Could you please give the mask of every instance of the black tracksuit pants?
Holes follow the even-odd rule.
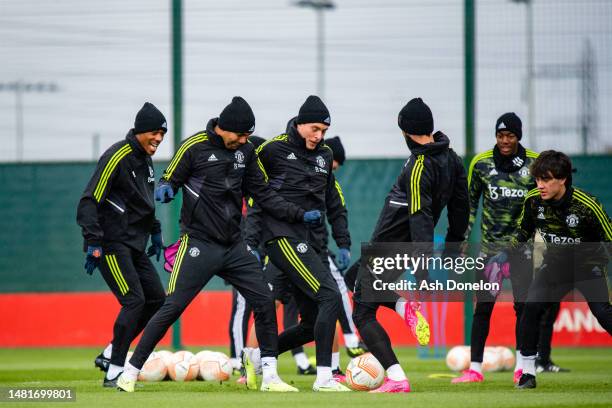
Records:
[[[245,347],[247,340],[249,320],[252,312],[252,309],[249,303],[247,303],[245,298],[234,288],[232,288],[232,310],[229,324],[230,346],[230,357],[239,359],[243,348]]]
[[[612,306],[609,301],[609,293],[605,271],[605,266],[595,267],[587,265],[583,265],[576,271],[567,272],[571,263],[561,258],[557,259],[550,258],[544,260],[543,265],[539,268],[531,285],[520,324],[520,348],[522,356],[531,356],[536,355],[538,342],[538,330],[543,314],[551,307],[551,303],[557,303],[568,293],[575,288],[583,295],[591,311],[600,324],[608,333],[612,336]],[[564,276],[569,273],[573,273],[580,279]]]
[[[496,298],[488,291],[477,291],[476,296],[477,301],[474,312],[471,333],[471,361],[476,362],[482,362],[486,340],[489,333],[491,318],[495,304]],[[514,301],[514,309],[516,318],[515,325],[515,331],[516,349],[518,349],[520,321],[524,308],[526,298],[532,280],[533,270],[533,259],[520,255],[513,255],[510,260],[510,280],[512,284],[512,288]],[[480,280],[487,281],[483,270],[478,270],[476,281]],[[552,338],[552,334],[548,337]]]
[[[131,343],[142,330],[153,315],[163,305],[165,294],[163,286],[156,270],[144,251],[140,252],[120,243],[104,243],[103,248],[103,255],[100,265],[101,274],[109,287],[122,306],[114,323],[112,344],[111,365],[123,366]]]
[[[341,299],[338,287],[330,273],[329,268],[321,259],[320,255],[306,242],[284,237],[271,240],[266,245],[266,251],[270,260],[283,274],[290,282],[294,291],[294,296],[300,312],[301,319],[298,324],[283,331],[279,336],[279,353],[293,349],[314,340],[316,344],[316,357],[318,366],[331,367],[331,354],[336,322],[341,305]]]
[[[382,325],[377,321],[376,316],[379,307],[383,306],[395,311],[395,302],[367,302],[362,299],[362,284],[357,272],[363,259],[359,259],[350,269],[351,274],[353,278],[352,282],[355,288],[353,298],[353,313],[352,318],[360,334],[363,341],[366,345],[371,353],[377,358],[385,370],[399,362],[392,348],[391,342],[389,337]],[[398,294],[396,300],[401,297]]]
[[[133,366],[140,369],[150,354],[169,328],[178,318],[189,304],[214,275],[218,275],[234,286],[252,307],[254,312],[255,328],[261,351],[261,357],[276,357],[278,353],[277,323],[274,302],[270,290],[264,281],[261,267],[256,257],[247,248],[246,242],[240,241],[230,246],[226,246],[197,239],[183,235],[168,286],[168,294],[163,305],[148,323],[130,361]]]

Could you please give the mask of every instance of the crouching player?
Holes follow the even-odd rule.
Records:
[[[609,301],[609,292],[606,275],[606,270],[609,256],[606,248],[612,240],[612,226],[609,217],[598,200],[590,194],[572,186],[571,170],[572,166],[569,157],[560,152],[550,150],[541,153],[531,167],[531,172],[536,180],[537,188],[530,191],[525,199],[517,233],[510,246],[515,249],[534,236],[536,229],[540,230],[547,248],[542,265],[536,273],[528,292],[527,301],[519,327],[520,339],[519,343],[523,362],[523,373],[516,387],[520,389],[536,388],[536,357],[538,338],[538,326],[542,315],[551,302],[557,302],[574,289],[579,290],[588,303],[589,308],[600,324],[608,333],[612,334],[612,306]]]

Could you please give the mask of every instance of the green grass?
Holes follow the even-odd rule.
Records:
[[[418,360],[413,348],[401,348],[397,350],[401,362],[410,379],[414,392],[400,395],[394,394],[373,395],[362,392],[339,394],[318,394],[311,391],[313,377],[297,376],[290,354],[281,356],[278,366],[281,376],[298,387],[301,392],[294,394],[270,394],[247,391],[232,380],[222,384],[203,382],[176,383],[172,382],[146,383],[133,394],[122,393],[101,387],[101,372],[93,368],[93,360],[99,349],[66,348],[62,349],[0,349],[0,387],[75,387],[77,403],[52,403],[52,407],[100,406],[115,407],[121,406],[154,408],[159,407],[235,407],[256,408],[260,407],[323,408],[341,406],[349,408],[383,406],[428,408],[433,407],[523,407],[610,407],[612,403],[612,348],[582,349],[554,349],[555,362],[571,369],[572,373],[543,374],[538,376],[538,388],[534,390],[514,390],[512,383],[512,373],[507,372],[487,374],[483,384],[450,385],[449,379],[433,379],[427,377],[434,373],[450,373],[442,360]],[[0,408],[11,406],[25,407],[31,403],[0,403]],[[348,361],[347,355],[342,355],[343,367]],[[39,407],[47,404],[35,403]]]

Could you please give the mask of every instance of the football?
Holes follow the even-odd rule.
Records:
[[[140,381],[153,382],[158,381],[162,381],[166,376],[167,372],[167,368],[165,363],[161,355],[156,352],[152,352],[149,356],[142,368],[139,374],[138,379]]]
[[[218,352],[209,352],[200,354],[198,361],[199,361],[199,377],[206,381],[225,381],[229,379],[233,370],[231,363],[228,357],[222,353]]]
[[[352,359],[349,363],[346,369],[346,382],[348,386],[354,390],[367,391],[375,389],[382,385],[384,379],[385,373],[384,369],[378,360],[370,353],[367,353]]]
[[[170,364],[168,366],[168,373],[171,379],[175,381],[189,381],[193,380],[198,376],[199,366],[195,357],[190,351],[179,351],[173,354]]]
[[[470,363],[470,348],[466,346],[455,346],[448,351],[446,358],[446,363],[448,368],[453,371],[460,371],[464,370],[468,368]]]

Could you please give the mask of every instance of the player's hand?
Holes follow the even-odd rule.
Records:
[[[339,251],[337,257],[336,265],[339,271],[341,272],[347,269],[350,263],[350,259],[351,257],[350,252],[348,248],[339,248]]]
[[[311,210],[305,212],[303,218],[304,223],[311,225],[320,225],[321,221],[321,212],[318,210]]]
[[[103,253],[101,246],[89,245],[87,249],[86,261],[84,267],[88,275],[92,275],[94,270],[99,267],[101,258]]]
[[[489,259],[485,267],[484,274],[489,283],[496,283],[500,289],[504,278],[508,278],[510,273],[510,265],[508,261],[508,256],[506,252],[502,251],[497,254]],[[491,289],[490,292],[493,296],[497,296],[500,290]]]
[[[156,257],[157,262],[159,262],[160,258],[163,248],[163,237],[161,232],[150,235],[152,236],[151,237],[151,245],[148,249],[147,252],[147,256],[151,257],[151,256],[155,255]]]
[[[163,183],[163,182],[159,184],[155,190],[155,200],[163,203],[167,203],[173,200],[174,196],[174,191],[172,187],[169,183]]]

